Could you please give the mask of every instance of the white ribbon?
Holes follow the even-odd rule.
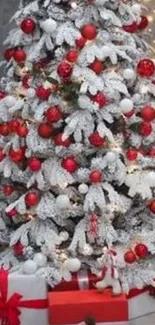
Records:
[[[78,285],[80,290],[88,290],[89,288],[89,281],[88,272],[85,270],[80,270],[77,274]]]

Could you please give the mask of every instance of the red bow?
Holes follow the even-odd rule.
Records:
[[[0,315],[1,325],[20,325],[20,322],[19,317],[21,313],[20,308],[42,309],[48,308],[48,300],[46,299],[30,300],[26,301],[22,301],[22,295],[15,293],[8,299],[8,276],[9,274],[7,270],[1,269],[0,272]]]

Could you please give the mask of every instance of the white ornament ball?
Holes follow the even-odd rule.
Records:
[[[144,176],[147,184],[149,184],[150,187],[155,187],[155,172],[153,171],[151,171],[147,173],[148,174]]]
[[[134,102],[135,103],[139,103],[139,102],[142,98],[140,94],[136,93],[137,94],[134,94],[133,98],[132,98]]]
[[[14,97],[10,95],[6,97],[5,98],[5,103],[7,107],[11,107],[15,104],[16,100],[15,97]]]
[[[121,112],[125,113],[130,112],[133,108],[133,101],[127,98],[126,98],[122,100],[121,99],[120,106]]]
[[[123,73],[123,75],[126,80],[130,80],[134,79],[136,75],[134,70],[132,69],[125,69]]]
[[[35,273],[37,270],[37,265],[35,261],[31,260],[26,260],[28,261],[24,262],[23,267],[23,273],[28,274],[30,275]]]
[[[40,25],[44,32],[48,33],[46,34],[50,34],[52,33],[56,30],[57,26],[57,25],[56,21],[51,18],[48,18],[48,19],[42,22],[41,23]]]
[[[70,205],[70,201],[68,196],[66,195],[62,195],[64,194],[60,195],[56,198],[56,204],[57,208],[62,209],[67,209]]]
[[[93,248],[88,244],[85,244],[83,248],[83,255],[86,256],[91,256],[93,252]]]
[[[77,258],[69,258],[63,263],[63,267],[69,271],[72,272],[76,272],[80,270],[81,266],[81,261]]]
[[[133,4],[131,10],[132,8],[132,13],[136,14],[140,14],[141,12],[141,5],[139,4]]]
[[[114,162],[116,160],[116,156],[115,153],[111,152],[109,152],[106,154],[106,158],[108,162]]]
[[[36,263],[38,267],[42,267],[46,266],[47,262],[47,257],[41,253],[36,253],[34,256],[33,262],[34,260],[35,262]]]
[[[83,183],[79,185],[78,189],[81,194],[86,194],[87,193],[89,188],[87,184],[85,184]]]
[[[59,233],[59,237],[63,243],[64,240],[65,241],[67,241],[69,239],[69,235],[67,231],[63,231]]]
[[[30,98],[34,98],[36,95],[35,89],[31,88],[29,88],[26,93],[27,97]]]

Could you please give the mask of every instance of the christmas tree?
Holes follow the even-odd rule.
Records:
[[[142,287],[147,284],[154,284],[155,272],[155,263],[153,258],[155,253],[155,83],[155,65],[148,55],[148,47],[143,38],[143,32],[148,25],[148,20],[139,3],[129,0],[45,0],[23,1],[13,18],[16,23],[16,28],[10,32],[5,42],[6,48],[4,53],[6,76],[1,80],[0,103],[0,171],[1,175],[0,208],[0,243],[5,248],[0,255],[0,264],[20,272],[42,274],[53,287],[63,279],[71,280],[71,273],[83,268],[89,269],[96,274],[113,270],[110,280],[103,280],[96,285],[100,289],[104,289],[109,281],[118,283],[112,284],[114,292],[128,291],[130,286]]]

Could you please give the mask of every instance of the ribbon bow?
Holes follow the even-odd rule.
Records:
[[[14,293],[8,300],[8,276],[9,274],[7,270],[1,269],[0,272],[0,315],[1,325],[20,325],[20,321],[19,317],[21,313],[20,308],[42,309],[48,308],[48,301],[47,299],[27,300],[28,301],[21,300],[23,296],[17,293]]]

